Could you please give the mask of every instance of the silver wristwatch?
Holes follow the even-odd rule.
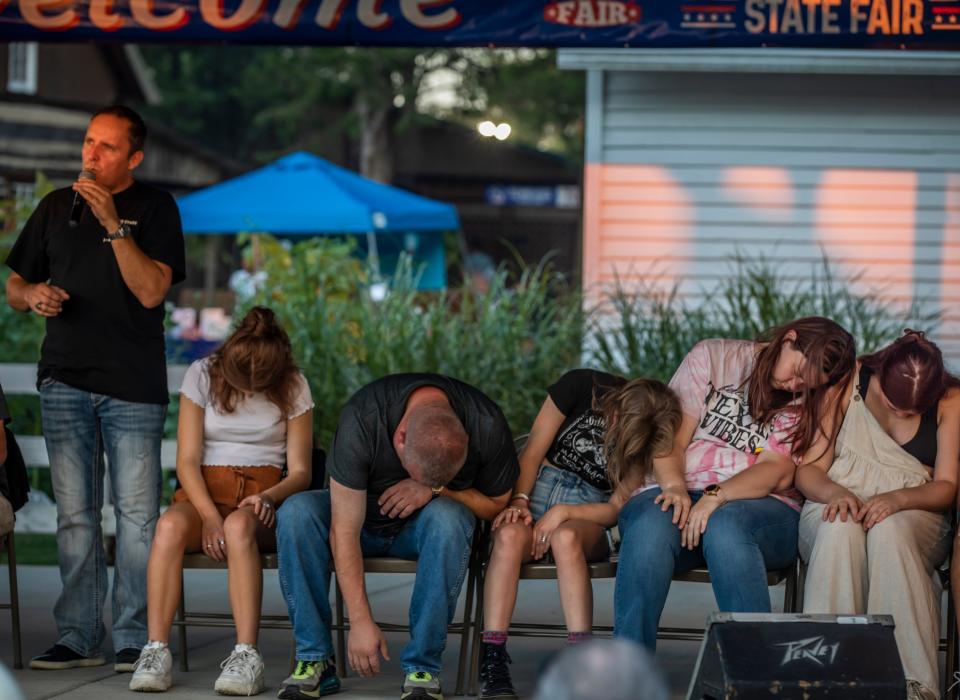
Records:
[[[121,223],[115,232],[109,233],[104,237],[104,241],[108,242],[125,238],[131,234],[131,231],[127,224]]]

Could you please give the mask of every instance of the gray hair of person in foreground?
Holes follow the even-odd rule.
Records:
[[[639,644],[623,639],[599,639],[569,647],[557,655],[540,678],[534,700],[582,700],[600,695],[606,700],[668,700],[669,695],[666,683],[651,654]]]

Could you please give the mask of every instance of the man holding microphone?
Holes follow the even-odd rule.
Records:
[[[158,512],[161,487],[160,446],[168,396],[164,346],[163,301],[171,285],[184,279],[184,243],[178,209],[171,195],[133,180],[133,172],[144,158],[145,124],[135,111],[116,105],[95,112],[88,126],[82,147],[83,174],[71,187],[56,190],[43,199],[22,230],[5,263],[12,271],[6,285],[7,301],[14,309],[36,313],[47,319],[38,372],[43,429],[58,512],[57,543],[63,589],[54,610],[59,636],[54,646],[31,661],[31,668],[56,669],[102,665],[107,574],[100,522],[103,499],[104,453],[109,470],[116,517],[117,546],[112,597],[113,637],[117,671],[130,671],[146,639],[146,566]]]

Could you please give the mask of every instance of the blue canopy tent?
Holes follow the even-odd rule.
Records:
[[[387,275],[392,271],[401,252],[411,253],[415,267],[426,265],[420,280],[420,289],[440,289],[446,285],[445,261],[442,232],[460,229],[455,207],[368,179],[306,152],[297,152],[256,170],[181,197],[178,201],[185,234],[224,234],[248,232],[267,232],[280,235],[322,235],[355,234],[364,236],[370,253]]]

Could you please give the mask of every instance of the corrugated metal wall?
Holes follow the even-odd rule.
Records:
[[[684,295],[694,301],[730,271],[730,255],[765,256],[780,263],[785,281],[807,280],[826,252],[838,275],[860,275],[857,288],[901,305],[919,297],[928,309],[942,308],[945,316],[938,336],[957,367],[960,361],[960,78],[781,74],[591,72],[585,195],[584,284],[611,281],[616,270],[621,279],[642,278],[670,288],[676,281]]]

